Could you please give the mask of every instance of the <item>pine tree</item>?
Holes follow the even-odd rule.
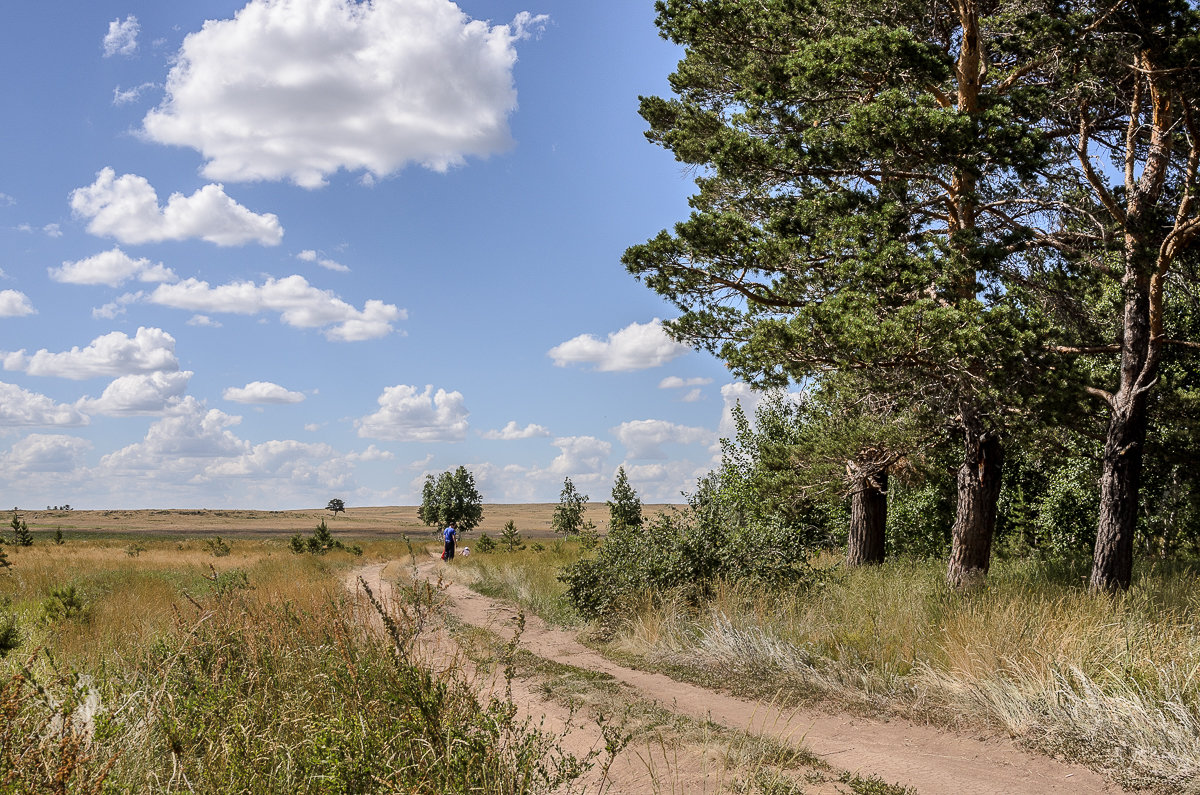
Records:
[[[500,539],[500,544],[510,553],[522,547],[522,538],[520,533],[516,527],[514,521],[509,519],[503,527]]]
[[[14,514],[10,525],[13,530],[13,542],[14,546],[21,546],[25,547],[32,546],[33,542],[33,538],[32,533],[28,530],[26,522]]]

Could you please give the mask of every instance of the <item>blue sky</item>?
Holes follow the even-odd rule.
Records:
[[[676,501],[710,465],[731,401],[746,393],[714,358],[676,346],[660,330],[673,309],[623,271],[620,253],[685,216],[694,176],[643,137],[636,97],[669,92],[666,79],[681,53],[656,35],[651,2],[378,0],[371,5],[335,0],[21,3],[8,10],[0,53],[6,120],[0,132],[0,485],[10,504],[28,508],[67,503],[80,508],[197,507],[289,508],[319,506],[336,496],[352,506],[414,503],[425,474],[466,464],[488,502],[554,501],[567,475],[595,501],[605,500],[621,464],[646,501]]]

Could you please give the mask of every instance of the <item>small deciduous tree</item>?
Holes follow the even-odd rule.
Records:
[[[587,495],[579,493],[569,477],[565,477],[564,483],[559,502],[554,511],[551,522],[552,529],[557,533],[563,535],[576,535],[580,533],[591,524],[586,518],[586,505],[589,499]]]
[[[339,512],[345,512],[345,505],[342,499],[335,498],[330,500],[326,507],[326,510],[333,512],[334,519]]]
[[[623,465],[618,470],[612,491],[611,500],[607,502],[610,513],[610,520],[609,525],[610,531],[614,529],[639,527],[643,524],[642,509],[642,504],[635,489],[630,485]]]
[[[472,473],[460,465],[456,470],[443,472],[435,479],[432,474],[427,474],[422,493],[422,503],[418,511],[418,518],[428,526],[445,527],[453,521],[460,532],[469,531],[479,524],[483,516],[482,497],[477,488]]]

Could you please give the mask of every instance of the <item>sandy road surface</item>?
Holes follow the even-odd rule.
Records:
[[[735,729],[766,735],[787,743],[799,743],[837,768],[916,788],[919,793],[1035,795],[1046,793],[1118,793],[1120,789],[1089,769],[1029,753],[1002,739],[977,739],[898,719],[883,721],[803,709],[783,709],[730,696],[656,674],[620,666],[579,643],[570,632],[549,627],[535,616],[528,615],[519,646],[538,657],[605,673],[667,709]],[[478,594],[452,581],[447,588],[452,613],[464,623],[489,629],[506,640],[512,637],[516,611],[511,605]],[[618,761],[612,769],[613,792],[649,792],[646,781],[636,781],[636,766]],[[555,708],[539,697],[514,690],[514,699],[528,714],[554,717]],[[382,591],[389,587],[382,580],[383,563],[358,569],[355,574]],[[435,580],[442,561],[434,557],[417,563],[418,575]],[[686,779],[695,777],[695,771],[674,771]]]

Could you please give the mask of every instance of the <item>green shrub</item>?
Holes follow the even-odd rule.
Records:
[[[21,633],[17,616],[11,610],[11,601],[7,598],[2,598],[0,602],[0,658],[4,657],[10,652],[18,648],[21,644]]]
[[[781,523],[753,521],[738,527],[714,513],[693,510],[674,514],[662,513],[641,527],[618,528],[610,532],[594,558],[585,558],[566,568],[560,577],[567,586],[567,597],[580,614],[589,619],[602,617],[620,608],[628,597],[647,592],[659,593],[672,589],[682,589],[697,599],[707,594],[718,579],[751,579],[766,585],[806,582],[813,576],[804,534]]]
[[[490,553],[496,548],[497,544],[487,533],[482,533],[480,538],[476,546],[477,550],[482,553]]]
[[[231,547],[229,543],[224,540],[219,535],[204,541],[204,548],[215,557],[221,557],[228,556],[231,552]]]
[[[84,596],[73,582],[69,584],[52,588],[49,597],[42,601],[42,618],[48,623],[57,623],[67,620],[85,617],[87,605]]]
[[[323,518],[311,537],[306,539],[298,532],[289,538],[289,547],[292,552],[298,554],[308,553],[316,555],[323,555],[334,549],[345,551],[358,557],[364,553],[360,545],[348,545],[334,538]]]

